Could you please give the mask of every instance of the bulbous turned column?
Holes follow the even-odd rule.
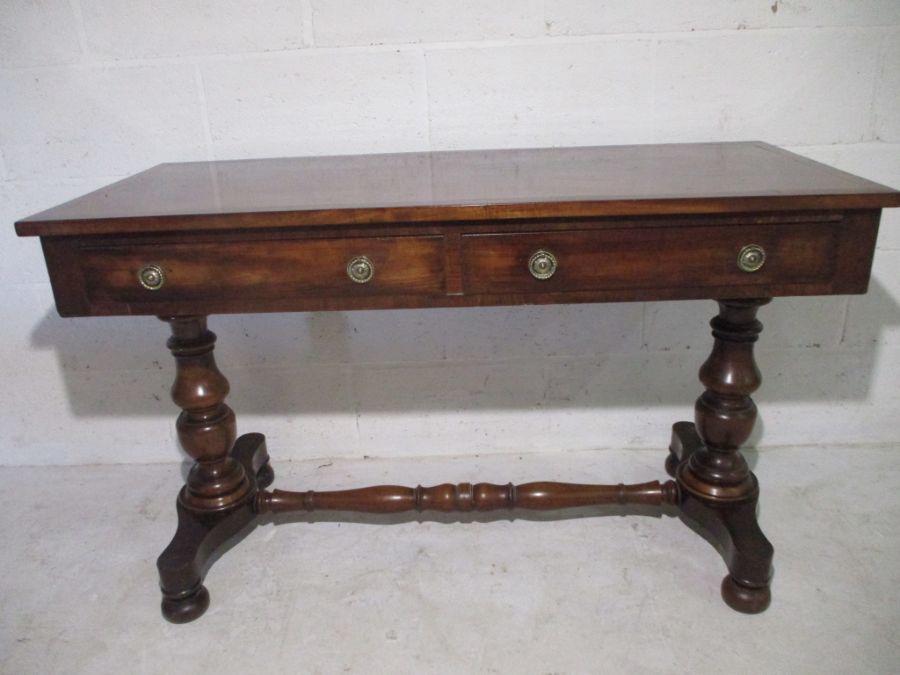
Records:
[[[173,317],[164,319],[171,325],[172,335],[167,344],[176,361],[176,378],[171,391],[173,401],[182,409],[176,424],[179,440],[186,453],[195,461],[179,499],[184,506],[192,510],[215,511],[226,509],[246,498],[252,486],[243,467],[229,455],[236,436],[236,422],[234,413],[224,402],[229,390],[228,380],[217,368],[213,354],[216,335],[207,329],[206,317]]]
[[[697,400],[695,406],[695,425],[704,446],[691,455],[682,475],[683,484],[696,494],[718,500],[742,499],[753,493],[756,487],[740,448],[751,435],[757,416],[757,408],[750,395],[761,385],[761,375],[754,357],[753,348],[763,327],[756,317],[757,309],[770,299],[719,300],[719,314],[710,323],[715,340],[712,352],[700,370],[699,377],[706,390]]]

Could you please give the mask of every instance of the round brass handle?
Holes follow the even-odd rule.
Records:
[[[356,256],[349,261],[346,268],[347,275],[353,282],[362,284],[370,282],[374,275],[374,266],[370,259],[364,256]]]
[[[755,272],[762,268],[766,260],[766,253],[762,246],[755,244],[751,244],[745,246],[740,250],[737,263],[740,270],[750,273]]]
[[[141,268],[138,273],[138,279],[140,283],[145,289],[153,291],[158,290],[165,284],[166,279],[165,274],[161,267],[155,264],[149,264]]]
[[[529,271],[533,277],[539,280],[546,280],[553,276],[557,270],[558,264],[556,257],[551,252],[542,249],[533,253],[529,259],[528,264]]]

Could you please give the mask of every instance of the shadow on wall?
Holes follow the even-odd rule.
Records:
[[[323,413],[379,413],[427,411],[477,411],[511,409],[684,406],[686,420],[701,389],[696,374],[712,343],[707,324],[717,309],[712,301],[667,303],[667,311],[677,312],[678,326],[696,325],[696,342],[653,350],[642,344],[643,304],[637,303],[331,313],[213,316],[209,327],[218,334],[217,360],[232,386],[229,404],[240,414],[293,415]],[[60,319],[52,307],[31,334],[33,347],[56,350],[73,414],[80,416],[172,415],[175,409],[168,396],[175,369],[165,345],[169,328],[154,317]],[[766,333],[790,334],[791,312],[777,313],[776,302],[760,310],[765,329],[757,351],[765,383],[756,398],[764,402],[787,401],[864,400],[868,395],[877,358],[880,331],[900,323],[900,306],[875,278],[867,295],[853,297],[853,316],[866,318],[853,325],[853,341],[838,348],[765,348]],[[843,321],[846,300],[838,297],[815,300],[837,328]]]

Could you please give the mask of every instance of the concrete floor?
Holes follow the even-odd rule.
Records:
[[[174,530],[173,500],[181,479],[176,466],[159,465],[0,469],[0,670],[4,673],[529,673],[885,673],[900,671],[900,448],[779,448],[752,458],[764,489],[760,520],[777,550],[772,606],[766,614],[750,617],[731,612],[718,598],[724,564],[709,546],[676,519],[584,513],[574,520],[524,519],[468,523],[415,520],[395,523],[317,521],[261,526],[216,563],[206,578],[213,606],[198,622],[182,626],[168,625],[159,615],[154,560]],[[545,479],[610,482],[663,478],[663,453],[630,451],[406,460],[313,461],[275,464],[277,487],[326,489],[386,482],[408,484],[474,480],[500,482]]]

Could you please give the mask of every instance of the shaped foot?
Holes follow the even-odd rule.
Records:
[[[763,612],[769,607],[771,600],[771,593],[769,585],[757,587],[749,587],[737,582],[730,574],[724,577],[721,586],[721,595],[727,605],[738,612],[749,614],[755,614]]]
[[[729,572],[722,583],[721,590],[723,600],[736,611],[747,613],[758,613],[764,611],[771,602],[770,580],[773,548],[759,527],[756,514],[758,487],[749,497],[739,501],[716,501],[700,497],[682,488],[681,514],[696,530],[714,546],[724,559]]]
[[[237,439],[231,454],[242,466],[251,483],[251,489],[242,501],[225,509],[214,511],[199,510],[186,506],[180,494],[177,502],[178,526],[172,541],[160,556],[157,562],[163,599],[161,607],[164,618],[173,623],[187,623],[200,617],[209,606],[209,593],[202,583],[207,571],[219,552],[227,547],[231,539],[253,524],[257,516],[253,506],[258,488],[257,479],[267,480],[269,484],[275,476],[269,466],[264,437],[260,434],[247,434]]]
[[[198,618],[208,609],[210,602],[209,593],[201,583],[195,590],[179,597],[169,597],[164,594],[161,606],[163,617],[171,623],[180,624],[187,623]]]

